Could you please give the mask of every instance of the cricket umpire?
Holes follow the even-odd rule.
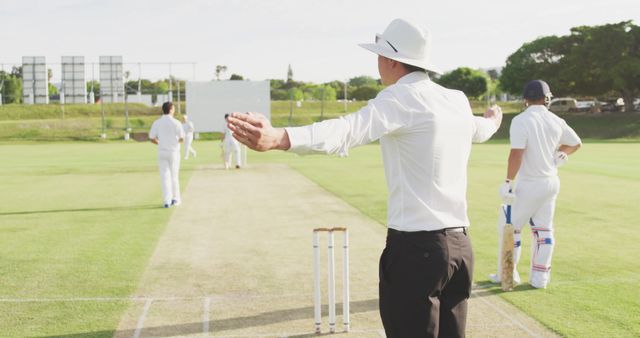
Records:
[[[553,95],[547,83],[541,80],[533,80],[526,84],[523,94],[527,108],[512,120],[510,128],[510,138],[511,148],[508,160],[507,177],[499,190],[503,203],[512,205],[512,222],[515,232],[514,269],[521,255],[521,230],[525,225],[530,224],[533,238],[532,243],[531,272],[529,282],[534,288],[546,288],[550,280],[552,255],[555,244],[553,222],[556,200],[560,187],[557,168],[567,162],[569,156],[580,148],[581,141],[577,134],[565,121],[548,110],[546,106]],[[497,275],[489,276],[495,282],[499,282],[500,270]],[[519,274],[514,271],[514,279],[519,283]],[[517,184],[514,183],[517,175]]]
[[[277,149],[303,154],[316,153],[347,155],[350,148],[380,140],[388,193],[388,241],[379,262],[379,296],[381,318],[388,337],[464,337],[468,300],[471,291],[473,256],[467,229],[469,225],[466,197],[467,165],[472,143],[487,141],[500,125],[502,114],[498,107],[489,108],[483,117],[474,117],[467,98],[462,92],[444,88],[430,80],[429,73],[438,72],[428,59],[431,51],[429,32],[425,28],[402,19],[393,20],[383,33],[375,35],[375,43],[359,45],[378,55],[378,70],[383,83],[388,86],[356,113],[306,126],[281,129],[273,128],[263,115],[233,113],[228,122],[236,139],[255,150],[262,151]]]

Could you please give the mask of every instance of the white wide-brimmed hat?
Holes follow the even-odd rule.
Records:
[[[396,61],[422,68],[428,71],[441,74],[441,71],[430,62],[431,42],[431,37],[429,31],[425,28],[410,22],[404,19],[395,19],[389,25],[382,34],[376,34],[375,43],[371,44],[358,44],[362,47],[377,54]]]

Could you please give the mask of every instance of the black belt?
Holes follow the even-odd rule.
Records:
[[[425,231],[427,230],[411,232],[405,231],[400,231],[392,228],[388,228],[388,233],[391,234],[417,234],[421,233],[426,234],[432,234],[443,233],[458,232],[467,233],[467,227],[448,227],[450,228],[446,228],[435,230]]]

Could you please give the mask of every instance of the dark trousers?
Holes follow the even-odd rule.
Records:
[[[403,232],[389,229],[386,246],[381,256],[379,271],[380,280],[379,284],[380,314],[387,337],[392,338],[445,337],[464,337],[467,311],[467,300],[470,296],[473,266],[473,255],[470,241],[466,232],[440,231]]]

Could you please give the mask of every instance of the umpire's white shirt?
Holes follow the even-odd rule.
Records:
[[[581,144],[581,140],[572,128],[562,119],[548,110],[544,105],[532,105],[513,119],[510,128],[510,136],[511,148],[518,149],[526,149],[523,155],[522,164],[518,172],[519,179],[526,179],[552,177],[557,175],[557,168],[554,161],[554,154],[560,145],[565,145],[574,146]]]
[[[303,127],[287,128],[292,152],[303,154],[308,153],[328,153],[346,156],[349,148],[380,140],[389,197],[388,202],[388,227],[402,231],[438,230],[443,228],[468,226],[466,195],[467,179],[467,165],[472,142],[485,142],[496,132],[495,124],[483,118],[473,116],[468,100],[462,92],[445,88],[431,81],[425,72],[414,72],[403,77],[395,84],[382,91],[362,109],[352,114]]]
[[[158,153],[170,153],[179,152],[180,148],[180,139],[185,139],[185,133],[180,122],[171,116],[169,115],[164,115],[154,122],[149,133],[149,138],[154,139],[158,138]]]

